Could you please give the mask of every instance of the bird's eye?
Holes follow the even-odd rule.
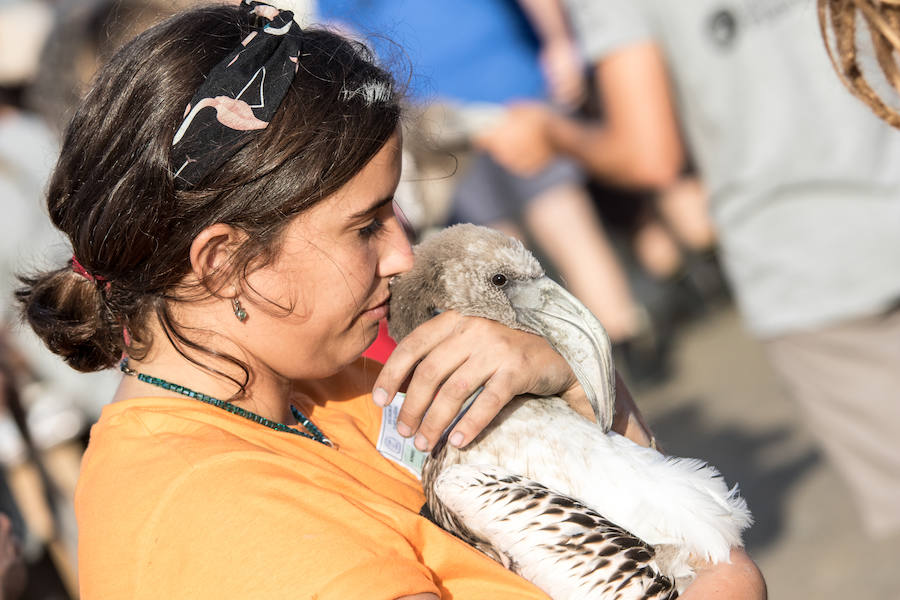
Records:
[[[491,278],[491,282],[494,286],[498,287],[502,287],[506,285],[508,281],[507,277],[501,273],[495,273]]]

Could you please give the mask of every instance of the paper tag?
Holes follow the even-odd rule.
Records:
[[[412,438],[404,438],[397,432],[396,427],[399,413],[405,399],[405,393],[398,392],[391,403],[383,409],[381,428],[376,446],[377,450],[384,456],[402,466],[421,479],[425,459],[429,453],[422,452],[415,448]]]

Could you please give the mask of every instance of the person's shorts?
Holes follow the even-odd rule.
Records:
[[[574,162],[558,158],[536,176],[522,177],[511,173],[497,163],[487,153],[479,153],[472,157],[454,192],[450,223],[464,222],[485,225],[507,220],[517,220],[530,203],[545,192],[562,185],[584,185],[584,174]]]
[[[900,303],[885,312],[765,340],[763,347],[775,371],[790,394],[802,407],[811,430],[819,439],[826,453],[850,486],[860,506],[864,524],[871,536],[881,538],[900,533],[900,447],[896,439],[900,428]]]

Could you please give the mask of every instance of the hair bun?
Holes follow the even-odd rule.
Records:
[[[74,369],[84,372],[96,371],[113,366],[121,354],[124,345],[120,327],[104,300],[102,286],[66,268],[20,278],[24,285],[15,292],[16,298],[22,305],[22,315],[51,351],[60,356]]]

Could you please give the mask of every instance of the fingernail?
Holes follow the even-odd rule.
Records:
[[[412,433],[412,429],[407,425],[399,421],[397,425],[397,430],[400,435],[404,437],[409,437]]]
[[[414,444],[416,448],[420,451],[425,452],[428,448],[428,441],[422,434],[418,434],[415,439]]]
[[[449,438],[450,444],[455,447],[460,447],[462,444],[464,439],[464,435],[460,432],[454,432]]]
[[[385,389],[379,387],[374,389],[372,396],[373,402],[377,405],[383,407],[387,405],[388,401],[388,395]]]

